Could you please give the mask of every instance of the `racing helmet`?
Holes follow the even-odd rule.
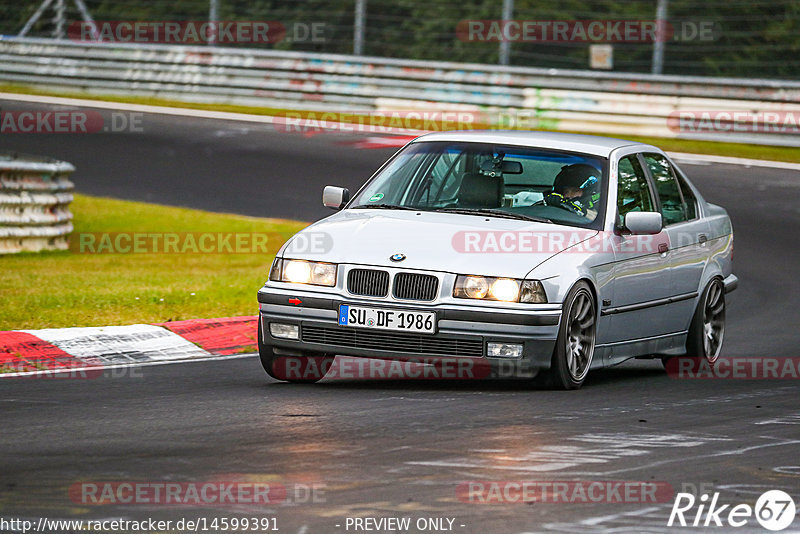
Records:
[[[554,180],[553,189],[556,193],[563,194],[569,188],[581,188],[586,193],[588,188],[597,188],[597,176],[600,174],[596,168],[588,164],[578,164],[566,165],[562,167],[560,171]]]
[[[579,200],[584,207],[591,208],[599,198],[599,187],[600,185],[598,177],[600,173],[594,166],[582,163],[563,166],[554,181],[553,188],[554,192],[562,195],[566,194],[566,190],[572,188],[581,190],[581,196]]]

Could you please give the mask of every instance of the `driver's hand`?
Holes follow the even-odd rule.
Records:
[[[544,203],[547,205],[560,207],[584,217],[588,216],[587,215],[586,209],[578,202],[571,200],[556,192],[552,192],[544,197]]]

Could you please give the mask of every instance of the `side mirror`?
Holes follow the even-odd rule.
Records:
[[[661,231],[663,226],[661,213],[655,212],[630,212],[625,215],[624,225],[626,229],[630,231],[633,235],[657,234]]]
[[[346,205],[350,198],[350,193],[348,189],[335,186],[325,186],[322,196],[322,202],[324,206],[334,209],[339,210],[343,208]]]

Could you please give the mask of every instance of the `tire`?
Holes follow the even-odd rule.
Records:
[[[551,362],[551,368],[537,382],[555,389],[572,390],[580,388],[584,383],[593,359],[596,336],[596,304],[591,290],[586,282],[578,282],[570,291],[565,299],[556,344]]]
[[[710,364],[714,364],[718,358],[721,351],[725,330],[725,289],[722,280],[714,277],[703,292],[690,324],[687,340],[687,356],[706,359]]]
[[[262,323],[259,317],[258,326],[258,347],[260,359],[265,372],[274,379],[294,383],[315,383],[323,378],[336,357],[323,354],[309,354],[301,356],[292,356],[276,354],[272,346],[265,344]]]

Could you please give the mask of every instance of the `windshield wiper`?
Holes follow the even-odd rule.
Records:
[[[388,209],[401,210],[422,211],[426,211],[419,208],[411,207],[407,206],[386,204],[371,204],[351,206],[351,208],[368,209]]]
[[[505,218],[547,223],[554,223],[551,219],[539,217],[537,217],[490,208],[441,208],[434,210],[436,211],[461,214],[474,215],[486,215],[495,216],[501,218]]]

